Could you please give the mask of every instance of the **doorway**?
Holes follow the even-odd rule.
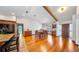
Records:
[[[69,38],[69,24],[62,24],[62,36],[66,38]]]

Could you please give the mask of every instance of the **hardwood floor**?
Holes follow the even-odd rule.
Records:
[[[41,38],[35,37],[33,34],[32,36],[24,37],[24,39],[25,45],[23,45],[27,48],[23,51],[34,52],[78,52],[79,50],[78,46],[73,42],[72,41],[71,39],[67,38],[57,37],[50,35],[49,35],[45,37],[40,39]]]

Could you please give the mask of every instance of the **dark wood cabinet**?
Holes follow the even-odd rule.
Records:
[[[25,31],[24,34],[25,37],[30,36],[32,36],[32,31]]]

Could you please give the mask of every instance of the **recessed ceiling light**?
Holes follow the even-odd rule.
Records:
[[[15,14],[16,13],[12,13],[10,14],[14,16]]]
[[[28,11],[25,12],[28,13]]]
[[[57,10],[61,13],[62,13],[66,11],[67,9],[67,7],[61,7]]]

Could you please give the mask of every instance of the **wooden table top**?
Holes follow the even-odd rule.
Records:
[[[14,34],[0,34],[0,42],[4,42],[10,40],[10,38],[14,36]]]

